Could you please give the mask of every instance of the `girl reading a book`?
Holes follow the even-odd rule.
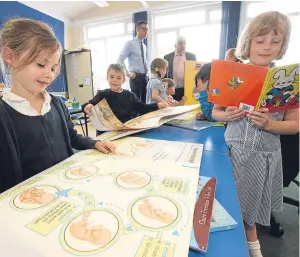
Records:
[[[151,70],[151,77],[147,85],[146,102],[148,104],[153,103],[164,102],[169,106],[174,106],[174,104],[167,102],[168,98],[167,99],[166,89],[162,81],[162,80],[165,76],[167,71],[168,63],[167,61],[161,58],[155,58],[152,62],[150,66]]]
[[[80,150],[89,149],[97,149],[105,153],[114,152],[115,147],[112,143],[95,141],[89,138],[78,135],[71,120],[67,109],[59,99],[47,93],[46,89],[58,75],[60,70],[62,48],[52,29],[45,23],[28,19],[15,19],[7,22],[1,31],[0,40],[0,47],[1,57],[10,70],[11,78],[11,91],[5,91],[3,97],[0,101],[0,162],[1,166],[0,177],[0,193],[9,188],[64,160],[73,154],[73,148]]]
[[[256,230],[256,222],[267,227],[270,222],[271,211],[282,211],[283,203],[282,160],[280,148],[280,134],[296,134],[299,130],[299,110],[295,109],[284,112],[269,113],[267,108],[258,109],[247,114],[242,110],[232,106],[225,108],[215,104],[213,111],[213,117],[219,121],[227,121],[228,125],[225,134],[225,139],[229,147],[240,204],[250,253],[251,257],[260,257],[262,256]],[[273,60],[280,59],[285,53],[289,44],[291,26],[287,16],[275,11],[271,11],[259,15],[252,20],[247,26],[239,39],[235,55],[242,60],[249,60],[249,64],[269,67]]]

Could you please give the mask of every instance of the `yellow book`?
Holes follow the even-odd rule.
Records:
[[[200,71],[201,67],[205,64],[205,62],[187,61],[185,63],[185,70],[184,89],[184,94],[187,98],[185,105],[192,105],[197,104],[199,103],[195,85],[195,78],[196,74]],[[194,111],[200,111],[200,108]]]
[[[268,71],[259,99],[256,106],[256,109],[263,108],[268,108],[270,112],[284,111],[292,109],[299,108],[299,64],[293,64],[289,65],[278,67],[273,68]]]

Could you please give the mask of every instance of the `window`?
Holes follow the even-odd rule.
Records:
[[[86,39],[87,43],[91,49],[92,59],[93,85],[94,83],[94,93],[101,89],[109,88],[109,86],[106,78],[107,76],[107,69],[110,64],[118,62],[116,61],[123,47],[128,40],[132,39],[133,25],[130,18],[124,18],[124,19],[116,21],[107,22],[94,25],[87,25],[85,29],[86,35]],[[129,89],[129,84],[127,80],[122,88]],[[125,60],[125,66],[127,63]]]
[[[152,26],[151,31],[153,35],[152,40],[152,59],[158,57],[163,58],[163,56],[175,50],[174,45],[178,36],[184,36],[186,39],[186,51],[196,54],[197,60],[200,61],[208,62],[215,58],[219,58],[221,23],[222,12],[220,3],[213,3],[209,5],[199,5],[178,10],[172,10],[156,12],[152,12]]]
[[[291,27],[292,27],[290,40],[289,45],[287,51],[285,55],[282,59],[277,61],[277,65],[283,65],[287,64],[298,63],[300,58],[299,51],[300,40],[299,39],[299,35],[297,35],[296,31],[299,31],[300,17],[299,9],[297,7],[297,3],[292,1],[287,4],[285,1],[278,1],[274,2],[268,1],[261,2],[242,2],[242,13],[240,21],[240,32],[250,20],[261,13],[268,11],[279,11],[285,14],[287,14],[291,22]]]

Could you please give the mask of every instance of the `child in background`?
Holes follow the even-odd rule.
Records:
[[[183,106],[187,99],[184,95],[181,100],[180,102],[176,101],[173,97],[174,94],[175,96],[175,85],[174,80],[173,80],[169,78],[164,78],[166,79],[162,79],[162,83],[163,83],[166,89],[167,99],[167,103],[172,106]]]
[[[2,59],[9,69],[11,76],[11,91],[5,91],[3,97],[0,101],[0,162],[1,166],[0,177],[0,193],[64,160],[73,154],[73,148],[78,150],[95,149],[107,153],[114,152],[115,146],[111,143],[95,141],[89,138],[78,135],[71,120],[67,109],[60,99],[48,94],[46,89],[60,73],[62,48],[52,29],[44,22],[27,19],[15,19],[7,22],[1,30],[0,43],[0,50]]]
[[[147,104],[154,103],[163,102],[167,104],[169,106],[174,106],[167,103],[167,98],[166,89],[163,84],[162,82],[162,78],[164,78],[166,74],[167,66],[168,68],[168,63],[165,59],[159,58],[155,58],[152,62],[150,66],[151,70],[151,77],[147,85],[146,102]]]
[[[263,108],[245,115],[244,111],[234,106],[224,107],[215,104],[213,111],[213,116],[215,120],[228,122],[225,134],[225,139],[229,147],[232,164],[247,238],[249,251],[251,257],[260,257],[262,256],[256,230],[256,222],[264,226],[269,226],[270,222],[271,211],[281,211],[283,206],[283,193],[282,160],[280,142],[280,134],[296,134],[299,130],[299,109],[290,110],[285,112],[268,113],[268,109]],[[285,53],[289,44],[291,25],[287,16],[275,11],[271,11],[259,15],[252,20],[247,26],[239,38],[236,51],[236,55],[243,60],[249,60],[251,65],[257,65],[265,67],[269,67],[273,60],[280,59]]]
[[[200,71],[196,74],[195,79],[195,84],[199,91],[199,96],[198,100],[199,100],[202,113],[198,113],[196,118],[200,120],[203,120],[214,121],[213,116],[212,118],[213,103],[208,102],[208,90],[210,77],[211,69],[211,63],[206,63],[201,67]]]
[[[229,49],[228,49],[225,55],[225,60],[230,61],[242,63],[242,61],[236,57],[235,53],[236,49],[237,48],[231,48]]]
[[[133,93],[127,90],[122,89],[122,85],[125,81],[125,67],[121,64],[118,63],[109,65],[107,72],[107,78],[110,88],[111,89],[99,90],[93,99],[92,99],[87,103],[82,106],[85,113],[89,115],[91,114],[91,108],[105,98],[111,109],[117,118],[123,123],[127,122],[129,120],[133,119],[136,112],[140,114],[145,114],[168,106],[165,101],[161,101],[157,103],[146,104],[140,101],[140,99]],[[97,135],[101,134],[97,130]]]

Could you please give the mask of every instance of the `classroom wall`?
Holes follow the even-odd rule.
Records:
[[[84,30],[83,26],[79,25],[68,25],[64,28],[66,28],[66,46],[65,44],[66,49],[75,48],[79,47],[84,45]]]
[[[46,22],[53,28],[55,33],[57,37],[61,43],[64,49],[65,43],[65,39],[64,22],[63,22],[48,15],[38,11],[23,4],[16,1],[0,1],[0,26],[2,27],[3,23],[12,18],[29,18]],[[64,92],[66,87],[65,88],[66,83],[65,82],[64,70],[63,68],[60,75],[53,84],[49,87],[49,91],[54,92]]]

